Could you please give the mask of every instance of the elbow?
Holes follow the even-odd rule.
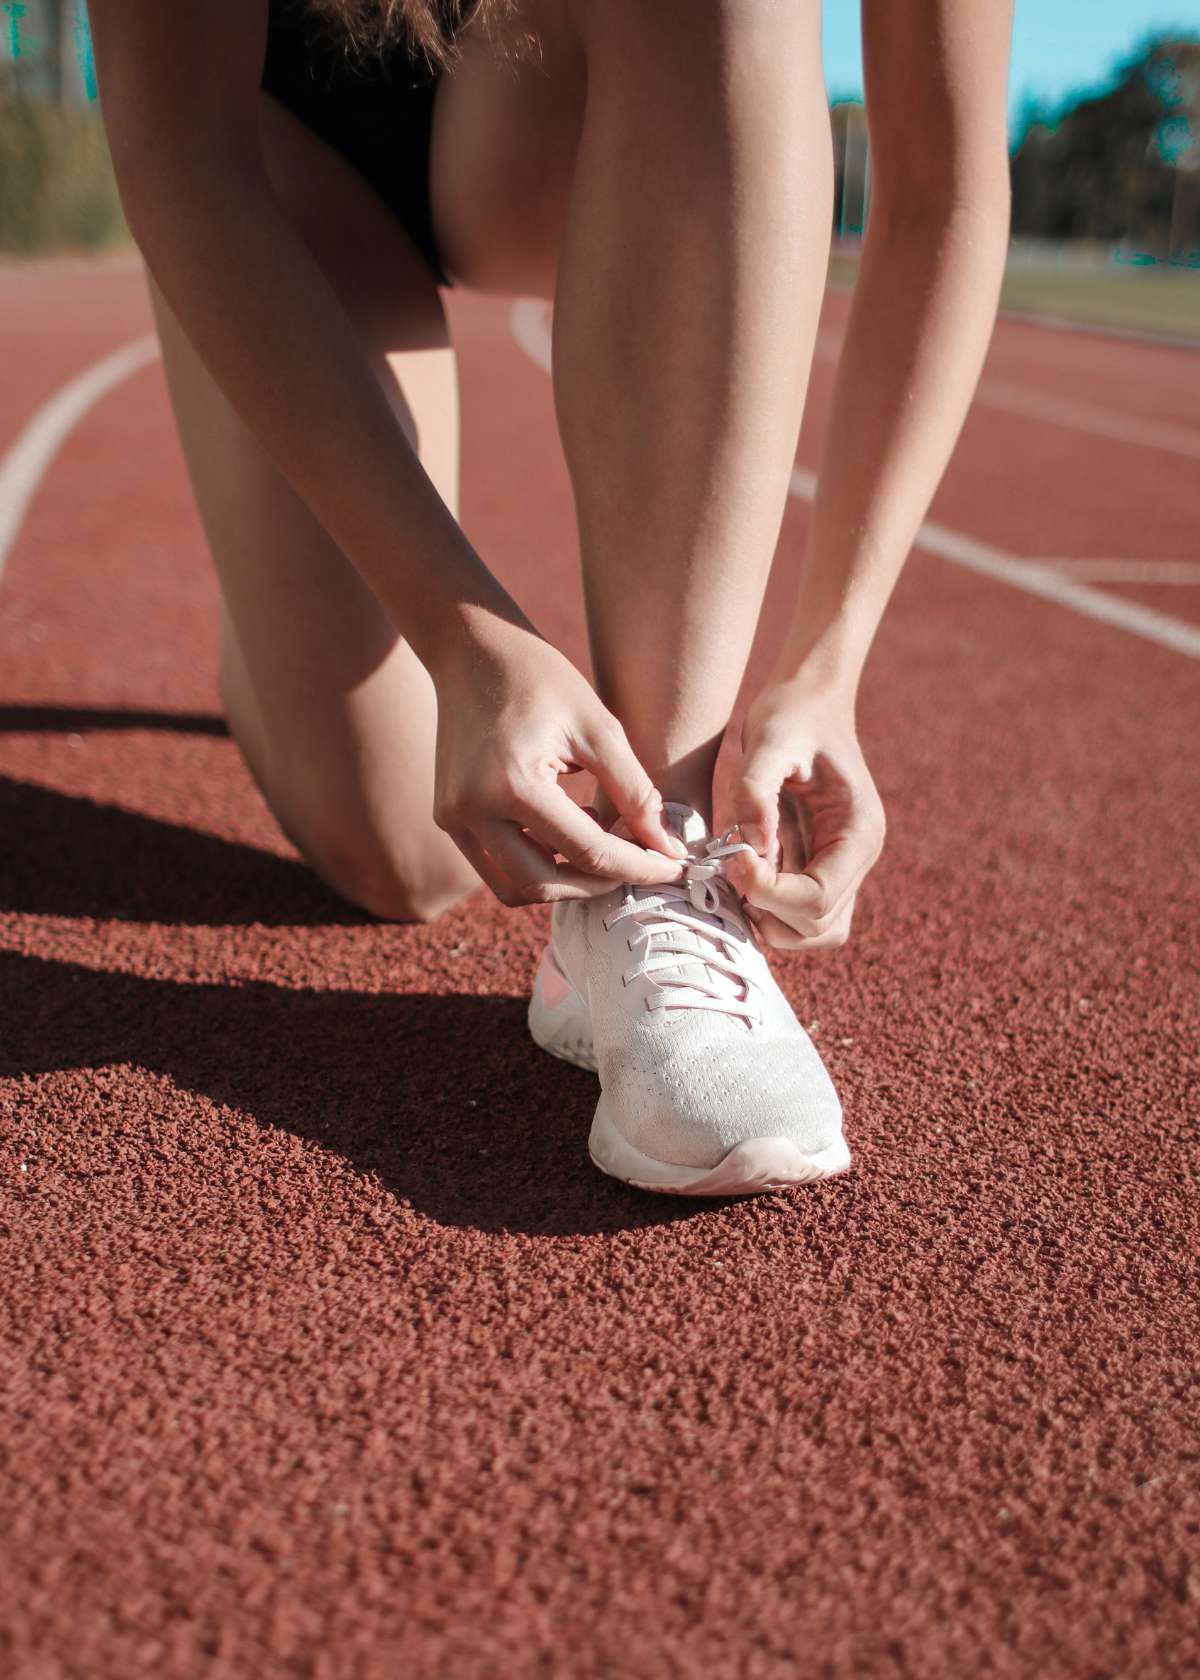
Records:
[[[132,120],[122,114],[115,120],[106,118],[106,133],[113,170],[128,225],[137,239],[140,231],[154,229],[165,218],[179,218],[190,205],[224,201],[231,207],[245,194],[260,189],[266,179],[256,135],[249,142],[241,133],[206,124],[152,123]]]
[[[912,183],[880,189],[871,197],[869,230],[891,240],[928,242],[939,241],[960,230],[978,239],[1007,246],[1011,217],[1011,191],[1007,169],[1002,175],[969,183]]]
[[[124,136],[120,127],[108,124],[109,150],[124,217],[134,241],[143,253],[157,219],[155,206],[163,201],[162,182],[155,177],[160,173],[154,164],[152,147],[136,143]]]

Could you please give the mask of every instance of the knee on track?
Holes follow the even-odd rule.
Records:
[[[440,918],[474,890],[480,882],[465,860],[457,852],[417,864],[382,853],[366,855],[338,847],[319,856],[308,851],[308,859],[314,870],[339,896],[378,919],[406,923],[429,924]]]

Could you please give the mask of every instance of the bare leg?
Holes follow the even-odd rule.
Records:
[[[661,790],[708,812],[716,754],[741,681],[785,504],[823,286],[831,215],[832,164],[816,0],[654,0],[521,0],[515,31],[498,56],[478,29],[465,32],[462,61],[440,91],[434,158],[434,201],[440,241],[457,274],[471,287],[555,297],[555,391],[562,437],[575,488],[594,670],[601,696],[623,723],[639,757]],[[532,56],[519,50],[526,31],[538,41]]]
[[[558,269],[554,333],[555,388],[562,435],[576,494],[590,634],[597,685],[658,787],[710,815],[712,768],[742,678],[785,505],[824,281],[831,211],[831,158],[817,4],[730,0],[607,0],[601,7],[579,0],[570,7],[586,55],[587,101]]]
[[[471,889],[477,880],[462,856],[432,821],[435,697],[428,676],[359,575],[283,479],[211,378],[156,289],[152,289],[167,373],[180,434],[225,599],[221,665],[223,695],[235,737],[282,827],[323,877],[342,894],[382,916],[428,920]],[[435,285],[428,270],[388,213],[344,162],[264,95],[261,139],[275,191],[332,279],[360,332],[378,354],[379,374],[429,474],[453,511],[458,501],[457,378]]]
[[[460,74],[461,97],[439,94],[438,149],[460,167],[435,169],[435,220],[454,261],[452,178],[458,177],[459,228],[477,231],[478,261],[454,263],[468,283],[556,291],[556,396],[577,498],[593,655],[599,687],[663,792],[708,810],[715,757],[742,675],[780,522],[815,329],[829,219],[830,166],[815,6],[777,7],[764,0],[612,0],[601,9],[565,0],[527,0],[550,48],[534,71],[551,85],[534,121],[514,121],[511,94],[484,105]],[[222,667],[234,728],[277,816],[317,868],[346,894],[385,914],[431,916],[472,885],[471,871],[431,821],[433,698],[426,676],[358,576],[285,485],[199,365],[164,305],[159,317],[181,431],[229,606]],[[453,507],[457,469],[452,363],[435,289],[402,233],[343,162],[265,99],[263,141],[275,187],[371,343],[430,472]],[[527,197],[541,157],[544,209],[528,221],[481,221],[487,166]],[[493,64],[478,70],[496,92],[512,73]]]

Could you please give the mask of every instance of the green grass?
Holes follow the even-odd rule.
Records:
[[[28,255],[75,250],[100,250],[128,239],[109,158],[103,126],[95,108],[63,109],[47,101],[10,95],[6,88],[0,98],[0,251]]]
[[[1001,309],[1010,312],[1050,316],[1086,325],[1153,332],[1200,341],[1200,270],[1163,271],[1149,268],[1035,268],[1011,264],[1002,288]],[[835,254],[830,261],[829,277],[832,284],[853,285],[858,265],[856,258]]]
[[[1163,271],[1151,269],[1061,271],[1009,268],[1002,291],[1001,308],[1012,311],[1050,315],[1078,322],[1155,332],[1200,340],[1200,270]]]

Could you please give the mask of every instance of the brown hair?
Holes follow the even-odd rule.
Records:
[[[455,30],[477,13],[494,13],[509,10],[510,0],[307,0],[307,9],[326,26],[327,33],[338,40],[348,54],[358,57],[377,55],[398,41],[404,41],[414,53],[423,56],[433,65],[445,65],[455,54]]]

